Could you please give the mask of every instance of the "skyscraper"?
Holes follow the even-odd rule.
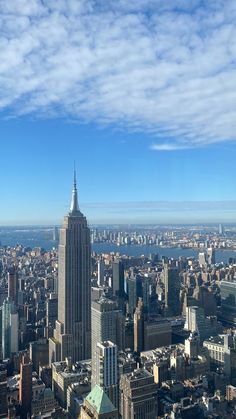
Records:
[[[2,308],[2,346],[3,358],[10,358],[12,352],[18,352],[18,335],[19,331],[18,329],[19,325],[18,316],[15,305],[9,297],[4,302]]]
[[[54,334],[54,339],[50,339],[50,362],[52,359],[59,361],[68,356],[72,356],[72,361],[77,361],[89,358],[91,351],[91,301],[90,278],[90,260],[91,256],[90,233],[85,216],[81,212],[78,205],[76,177],[74,174],[74,185],[72,193],[72,199],[69,213],[64,217],[64,221],[60,232],[59,253],[58,284],[58,317]]]
[[[236,280],[234,279],[232,280],[222,280],[220,285],[221,291],[221,321],[222,321],[227,324],[236,326]]]
[[[117,260],[115,260],[112,264],[113,281],[112,282],[113,295],[118,297],[119,298],[123,298],[124,296],[124,267],[121,261]]]
[[[46,336],[47,338],[52,337],[54,328],[55,328],[55,323],[57,319],[58,315],[58,299],[56,294],[51,293],[49,297],[46,301]]]
[[[16,307],[18,303],[18,275],[16,270],[15,267],[11,267],[8,272],[8,297],[15,303]]]
[[[96,374],[96,353],[97,343],[102,342],[108,340],[118,345],[119,349],[123,349],[124,331],[124,317],[120,311],[117,306],[117,302],[108,299],[102,296],[99,300],[92,302],[92,365],[92,387],[96,384],[95,380]]]
[[[215,250],[215,249],[211,247],[207,249],[207,252],[208,264],[211,265],[216,263]]]
[[[165,307],[166,315],[171,316],[178,316],[180,313],[180,279],[179,272],[178,268],[170,267],[166,264],[165,263],[163,272],[164,276],[165,296]]]
[[[106,393],[112,402],[115,407],[118,408],[118,393],[119,389],[118,384],[119,379],[118,374],[118,347],[113,343],[109,341],[105,341],[101,343],[98,341],[96,349],[95,372],[95,384],[100,386]]]
[[[133,314],[136,308],[138,296],[137,297],[138,292],[137,287],[138,289],[137,282],[137,277],[132,274],[131,275],[127,281],[128,294],[129,310],[131,315],[133,316]]]
[[[27,357],[23,357],[22,363],[20,365],[20,377],[19,396],[19,400],[21,407],[21,413],[20,418],[28,418],[31,412],[32,390],[32,365],[30,361]]]
[[[139,352],[143,351],[144,347],[144,320],[143,305],[143,301],[140,297],[134,314],[134,351]]]
[[[98,264],[98,282],[97,280],[98,286],[102,286],[104,283],[104,276],[105,264],[103,259],[99,259]]]
[[[222,224],[219,224],[218,231],[219,235],[224,235],[224,228]]]

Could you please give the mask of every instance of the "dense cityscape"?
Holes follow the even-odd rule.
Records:
[[[236,0],[0,0],[0,419],[236,419],[236,106]]]
[[[174,226],[162,227],[164,226],[139,227],[139,231],[133,231],[130,227],[128,231],[124,229],[109,229],[99,230],[96,228],[91,230],[91,243],[112,243],[118,246],[123,245],[157,245],[163,247],[199,248],[212,247],[216,249],[236,249],[236,232],[235,227],[229,226],[226,231],[222,224],[218,224],[218,228],[205,226],[177,226],[179,227]]]
[[[126,419],[183,418],[235,418],[236,379],[236,257],[231,257],[225,262],[216,263],[216,256],[220,249],[234,249],[235,243],[234,227],[215,226],[175,227],[93,227],[90,232],[86,219],[79,208],[75,178],[69,213],[65,216],[61,230],[56,227],[49,232],[54,245],[49,249],[26,247],[19,243],[13,246],[2,245],[0,249],[0,303],[1,307],[0,338],[0,418],[122,418]],[[175,258],[164,256],[165,248],[185,247],[197,249],[197,257],[192,256]],[[146,245],[148,254],[135,256],[119,253],[120,245]],[[116,243],[116,252],[94,252],[91,243]],[[155,244],[162,248],[162,254],[149,252],[150,246]]]

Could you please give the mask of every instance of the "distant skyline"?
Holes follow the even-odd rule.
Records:
[[[74,162],[77,169],[79,204],[90,223],[161,223],[236,222],[236,177],[235,172],[236,150],[236,5],[234,1],[171,0],[164,2],[160,0],[74,1],[13,0],[6,2],[0,0],[0,200],[0,225],[60,224],[70,205]]]

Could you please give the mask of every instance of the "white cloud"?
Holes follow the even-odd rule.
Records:
[[[185,144],[171,143],[165,142],[167,143],[164,143],[152,144],[150,147],[151,150],[162,151],[169,151],[180,150],[192,148],[191,143],[189,144],[183,145]]]
[[[95,121],[102,124],[119,124],[127,128],[148,132],[156,137],[155,144],[150,148],[158,150],[171,150],[197,147],[224,141],[236,140],[236,24],[236,5],[234,0],[207,0],[171,0],[167,2],[144,0],[85,0],[30,0],[0,0],[0,109],[11,116],[34,113],[44,117],[62,115],[80,121]]]

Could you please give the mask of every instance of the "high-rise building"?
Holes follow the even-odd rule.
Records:
[[[97,280],[98,286],[102,286],[104,283],[104,276],[105,264],[103,259],[100,259],[98,262],[98,282]]]
[[[123,263],[119,260],[115,260],[112,264],[112,268],[113,278],[112,283],[113,295],[118,297],[119,298],[123,298],[124,294],[124,267]]]
[[[8,272],[8,297],[13,301],[16,306],[18,305],[18,275],[16,270],[15,267],[11,267]]]
[[[207,252],[208,264],[211,265],[216,263],[215,250],[215,249],[211,247],[207,249]]]
[[[119,408],[118,402],[119,398],[118,373],[118,347],[113,342],[105,341],[101,343],[97,343],[96,351],[95,370],[95,384],[99,385],[106,393],[116,408]]]
[[[21,413],[20,417],[24,419],[25,418],[30,417],[31,412],[32,390],[32,365],[28,358],[24,356],[20,365],[20,376],[19,397],[19,401],[21,408]]]
[[[138,296],[138,290],[137,281],[137,277],[132,274],[127,280],[128,301],[129,305],[129,310],[132,317],[136,308]]]
[[[7,298],[3,303],[2,310],[2,346],[3,358],[9,358],[13,352],[18,352],[18,335],[19,331],[18,328],[19,324],[18,319],[18,314],[15,305],[11,300],[12,299]]]
[[[81,212],[78,205],[76,178],[74,175],[74,186],[72,194],[72,200],[69,214],[64,217],[63,225],[60,231],[60,238],[58,254],[58,319],[56,323],[56,329],[54,333],[54,339],[50,339],[50,358],[56,361],[62,360],[68,356],[72,356],[73,362],[89,358],[91,353],[91,298],[90,275],[90,263],[91,256],[90,233],[85,216]]]
[[[148,371],[144,369],[139,369],[131,373],[122,375],[120,382],[120,413],[123,419],[153,419],[157,417],[157,386],[154,382],[154,378],[152,374]]]
[[[169,379],[170,378],[169,365],[169,361],[168,357],[163,357],[161,358],[156,360],[156,362],[153,366],[154,383],[155,382],[160,387],[163,381],[165,381]]]
[[[53,231],[53,241],[58,242],[59,238],[59,236],[58,227],[56,226],[54,226]]]
[[[172,332],[171,323],[168,319],[155,317],[151,317],[144,322],[144,351],[150,350],[162,346],[167,346],[171,344],[171,340]]]
[[[48,347],[48,343],[47,339],[43,338],[33,342],[30,342],[29,347],[29,356],[33,366],[33,370],[39,373],[39,367],[46,366],[48,365],[48,358],[49,354]]]
[[[150,306],[149,302],[150,300],[150,279],[149,277],[145,275],[144,278],[143,276],[141,281],[142,287],[142,295],[144,308],[147,313],[149,312]]]
[[[192,332],[194,333],[190,333],[190,335],[187,340],[186,338],[185,341],[185,354],[189,356],[191,358],[197,358],[199,353],[199,336],[197,332]]]
[[[97,343],[109,340],[117,345],[119,349],[123,349],[124,341],[124,317],[121,312],[118,308],[116,302],[111,300],[104,297],[102,297],[97,301],[93,301],[91,310],[92,314],[92,329],[91,339],[92,357],[92,386],[95,385],[96,367],[96,353]]]
[[[221,316],[220,320],[221,320],[230,325],[236,325],[236,281],[234,278],[232,281],[226,280],[222,280],[220,285],[221,291]]]
[[[223,235],[224,233],[224,228],[222,224],[219,224],[218,229],[218,231],[219,235]]]
[[[165,263],[163,273],[164,277],[165,297],[165,306],[166,314],[169,315],[174,316],[178,316],[180,313],[180,279],[179,272],[178,268],[170,267],[166,264]]]
[[[212,316],[213,317],[206,317],[205,314],[204,309],[200,307],[196,306],[186,307],[186,319],[185,328],[193,333],[193,332],[197,332],[199,335],[200,342],[202,342],[209,337],[217,334],[217,327],[216,318]]]
[[[134,314],[134,351],[138,352],[139,353],[144,350],[144,320],[143,305],[143,301],[140,297]]]
[[[200,267],[205,267],[207,266],[206,255],[204,252],[200,252],[199,254],[199,258],[198,259]]]
[[[57,319],[58,315],[58,299],[56,294],[51,293],[49,297],[46,302],[46,336],[47,338],[52,337],[54,328],[55,328],[55,323]]]

